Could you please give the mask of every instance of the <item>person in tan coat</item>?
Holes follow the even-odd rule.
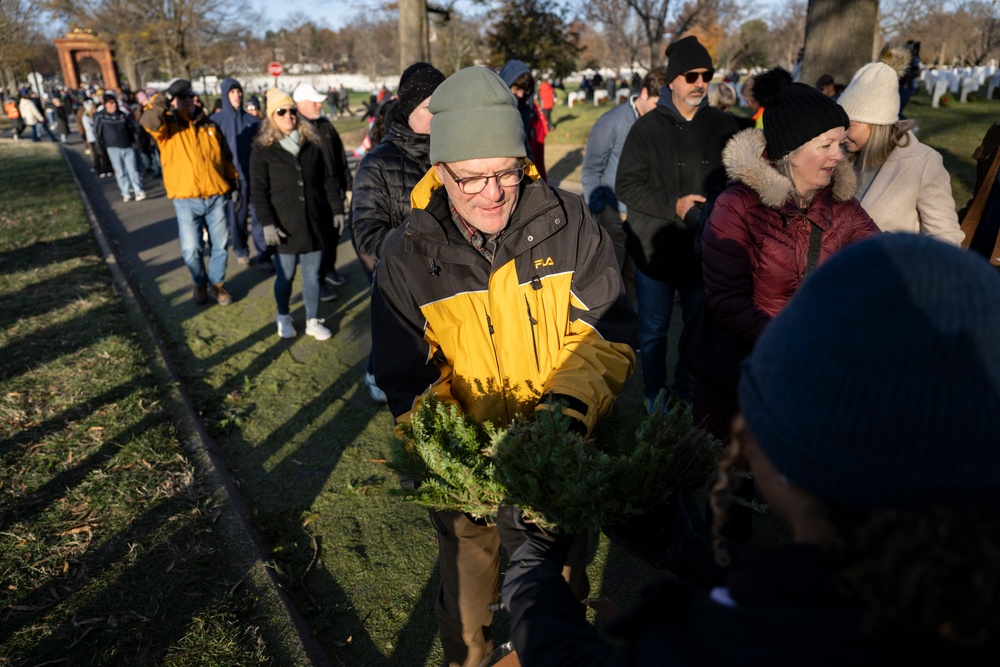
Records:
[[[853,158],[858,178],[858,200],[883,232],[905,232],[930,236],[953,245],[961,245],[965,235],[959,225],[948,173],[938,152],[920,142],[912,132],[910,121],[899,120],[900,98],[898,90],[898,72],[889,64],[881,61],[862,66],[838,100],[852,121],[847,133],[846,145]],[[908,60],[901,58],[904,67]]]

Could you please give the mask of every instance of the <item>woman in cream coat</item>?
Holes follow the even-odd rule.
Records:
[[[862,66],[838,100],[851,120],[846,141],[847,150],[854,155],[854,166],[858,176],[857,196],[878,227],[885,232],[906,232],[930,236],[954,245],[961,245],[964,236],[959,224],[948,173],[938,152],[919,142],[911,130],[911,122],[898,119],[900,103],[897,71],[883,61]]]

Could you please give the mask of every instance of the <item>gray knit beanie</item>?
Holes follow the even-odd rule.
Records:
[[[996,505],[1000,487],[1000,451],[996,420],[1000,412],[1000,273],[979,257],[924,236],[889,233],[846,248],[819,268],[761,335],[750,357],[744,362],[739,387],[740,404],[748,426],[775,468],[791,481],[830,503],[857,510],[923,510],[935,505],[965,506]]]
[[[526,157],[524,131],[516,99],[501,78],[489,68],[474,66],[456,72],[439,85],[431,97],[429,109],[432,114],[430,137],[430,160],[432,164],[482,158],[511,157]]]

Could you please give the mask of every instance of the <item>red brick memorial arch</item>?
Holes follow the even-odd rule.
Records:
[[[93,58],[99,65],[105,89],[120,89],[113,51],[110,46],[96,37],[91,30],[77,28],[62,38],[53,39],[57,49],[65,85],[69,88],[80,88],[79,68],[81,61],[87,58]]]

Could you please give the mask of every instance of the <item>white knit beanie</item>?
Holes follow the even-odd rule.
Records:
[[[876,125],[890,125],[899,120],[900,100],[898,89],[899,81],[896,70],[881,61],[865,65],[858,70],[847,87],[837,100],[847,113],[852,122],[860,122]]]

